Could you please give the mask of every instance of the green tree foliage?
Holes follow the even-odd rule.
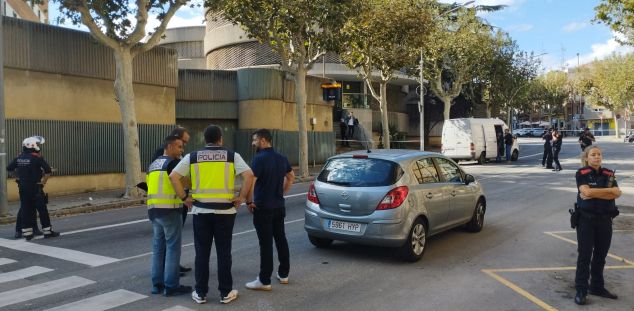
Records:
[[[295,99],[297,106],[297,114],[299,133],[299,147],[300,177],[309,178],[308,163],[308,147],[306,117],[306,75],[316,61],[320,59],[326,52],[339,52],[340,30],[352,13],[357,1],[353,0],[222,0],[216,1],[206,0],[205,5],[210,10],[222,11],[224,18],[242,27],[250,38],[256,39],[261,43],[268,45],[281,57],[281,69],[294,75],[295,85]]]
[[[432,28],[432,17],[435,13],[436,3],[430,0],[370,0],[364,2],[358,9],[357,14],[348,20],[342,31],[344,35],[344,48],[341,57],[351,69],[357,69],[366,84],[372,95],[380,104],[382,127],[382,145],[389,150],[390,144],[390,128],[388,124],[387,93],[387,84],[394,79],[398,71],[413,71],[412,66],[416,64],[420,54],[420,49],[426,46],[428,36]],[[375,89],[377,81],[379,85],[379,90]]]
[[[52,0],[59,3],[61,12],[60,23],[68,20],[75,24],[83,24],[89,29],[91,34],[97,41],[113,50],[116,67],[114,86],[116,99],[120,108],[124,133],[124,148],[126,192],[126,196],[139,194],[134,186],[142,180],[139,147],[139,140],[134,102],[132,61],[134,57],[151,49],[158,43],[166,28],[169,21],[180,7],[189,2],[184,0],[138,0],[134,1],[120,0],[99,1],[79,0]],[[156,14],[161,24],[153,32],[145,42],[141,42],[147,35],[145,28],[150,14]]]
[[[551,71],[539,77],[537,82],[542,86],[540,93],[542,94],[536,94],[542,98],[542,109],[545,109],[549,120],[551,119],[553,114],[563,113],[565,111],[565,107],[567,103],[566,99],[569,97],[570,91],[567,73],[562,71]]]
[[[460,9],[451,15],[441,16],[436,19],[437,27],[430,37],[428,48],[425,52],[425,77],[429,80],[431,92],[444,102],[444,120],[449,119],[452,102],[461,92],[464,86],[475,78],[482,65],[482,60],[493,54],[493,45],[491,39],[490,28],[475,15],[476,11],[471,9]]]
[[[601,3],[595,7],[595,13],[596,13],[594,21],[606,24],[613,30],[624,35],[626,38],[616,38],[621,44],[634,45],[634,0],[601,0]]]

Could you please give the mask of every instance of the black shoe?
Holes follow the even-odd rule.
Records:
[[[19,239],[22,238],[22,232],[18,231],[16,231],[14,237],[15,239]]]
[[[35,235],[30,234],[32,235],[23,235],[24,238],[28,241],[32,240],[34,236]]]
[[[153,285],[151,292],[153,294],[158,294],[163,292],[165,287],[164,286],[163,284],[155,284],[157,285]]]
[[[188,293],[192,292],[192,287],[190,286],[179,285],[178,287],[174,288],[167,288],[167,286],[164,290],[164,295],[165,297],[174,296],[185,294],[190,294]]]
[[[618,299],[618,296],[610,292],[606,289],[604,288],[600,288],[602,289],[592,290],[592,289],[588,292],[592,295],[593,295],[605,298],[614,299]]]
[[[544,168],[548,169],[555,169],[555,168],[551,166],[548,166]]]
[[[34,235],[37,236],[41,236],[45,234],[40,230],[34,230]]]
[[[51,238],[60,236],[60,233],[58,232],[52,231],[51,229],[50,233],[44,234],[44,238]]]
[[[188,272],[192,270],[192,268],[183,266],[181,265],[179,265],[179,272],[183,273]]]
[[[574,299],[575,303],[579,305],[585,305],[586,303],[586,294],[582,293],[581,291],[577,291],[576,295]]]

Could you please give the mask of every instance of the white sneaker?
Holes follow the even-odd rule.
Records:
[[[207,302],[206,297],[204,296],[199,296],[195,289],[192,293],[192,299],[198,304],[203,304]]]
[[[277,273],[276,278],[279,280],[280,284],[288,284],[289,282],[289,278],[287,277],[283,278],[278,274]]]
[[[259,280],[259,277],[254,280],[254,281],[246,283],[245,286],[245,287],[249,289],[254,290],[270,291],[272,288],[271,284],[265,285]]]
[[[220,303],[227,304],[234,300],[238,298],[238,291],[236,290],[231,290],[225,297],[221,297]]]

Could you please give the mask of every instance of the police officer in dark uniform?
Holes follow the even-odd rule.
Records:
[[[604,287],[604,281],[603,272],[612,237],[612,219],[619,214],[614,200],[622,194],[616,182],[614,171],[601,167],[602,159],[601,149],[597,146],[588,146],[584,152],[585,166],[576,172],[576,181],[578,188],[577,205],[579,214],[577,225],[578,255],[575,282],[576,292],[575,303],[581,305],[585,304],[587,294],[613,299],[617,299],[617,295],[610,292]]]
[[[40,217],[43,233],[45,238],[56,237],[60,234],[52,230],[50,219],[46,206],[46,200],[43,188],[51,174],[51,169],[49,165],[43,158],[40,153],[40,146],[45,140],[41,137],[28,137],[23,142],[23,152],[6,167],[9,172],[15,171],[18,179],[19,192],[21,205],[20,204],[19,218],[22,235],[26,240],[31,240],[34,236],[34,230],[37,226],[36,214],[36,210],[40,212]]]
[[[542,166],[544,166],[549,169],[555,169],[552,165],[553,160],[552,147],[551,143],[552,139],[552,135],[550,130],[545,130],[542,136],[542,138],[544,141],[544,148],[542,162]]]

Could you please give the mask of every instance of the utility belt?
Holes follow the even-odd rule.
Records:
[[[220,210],[226,210],[230,209],[234,207],[233,203],[230,202],[226,203],[213,203],[201,202],[197,200],[194,200],[193,203],[196,207],[205,209]]]
[[[574,229],[578,226],[579,220],[581,218],[592,221],[600,221],[611,220],[619,215],[619,211],[618,208],[614,208],[610,213],[604,214],[595,214],[584,211],[578,208],[577,204],[575,203],[573,208],[569,209],[570,217],[571,228]]]

